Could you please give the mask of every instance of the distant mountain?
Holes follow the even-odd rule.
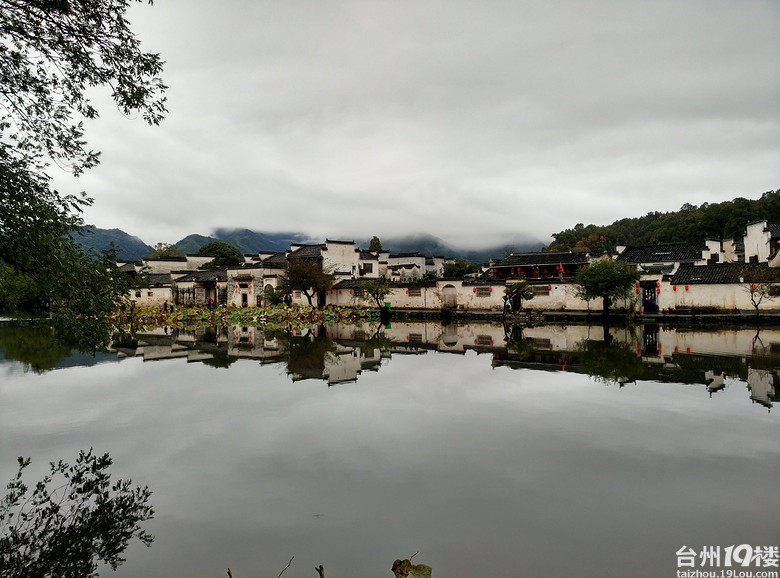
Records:
[[[131,261],[139,260],[144,257],[148,256],[154,249],[145,243],[139,238],[131,235],[119,229],[103,229],[91,227],[86,227],[82,229],[82,235],[76,237],[76,241],[86,248],[93,249],[98,252],[110,249],[112,242],[119,251],[118,256],[119,259]]]
[[[312,241],[306,236],[298,233],[266,233],[254,231],[246,229],[232,229],[220,228],[215,231],[214,236],[217,239],[230,244],[239,249],[243,254],[255,254],[261,251],[272,251],[281,252],[289,249],[291,243],[299,243],[318,242]]]
[[[214,237],[206,236],[196,234],[192,234],[185,237],[173,245],[182,255],[194,254],[197,253],[200,248],[207,243],[220,240]]]
[[[411,253],[416,252],[428,256],[440,256],[466,260],[479,263],[487,262],[492,258],[504,258],[508,247],[515,252],[539,251],[545,245],[540,241],[522,240],[498,246],[481,249],[469,249],[455,248],[433,235],[421,234],[395,238],[380,239],[384,250],[388,250],[392,253]],[[363,249],[368,247],[369,242],[365,241],[362,245]]]
[[[317,240],[300,233],[266,233],[243,229],[232,229],[220,228],[209,236],[194,234],[186,236],[174,245],[183,255],[194,254],[205,244],[214,241],[222,241],[237,247],[243,254],[256,254],[261,251],[284,251],[289,249],[291,243],[324,243],[324,239]],[[432,235],[421,234],[417,235],[381,239],[383,248],[393,253],[418,253],[428,256],[441,256],[478,262],[486,262],[491,258],[501,258],[505,256],[506,248],[510,247],[516,252],[540,250],[544,244],[537,241],[520,241],[495,247],[477,250],[457,248]],[[81,244],[99,251],[110,248],[111,241],[119,250],[119,258],[127,260],[138,260],[148,256],[155,250],[138,238],[118,229],[86,228],[84,236],[77,238]],[[369,240],[355,240],[360,248],[367,249],[369,245]]]

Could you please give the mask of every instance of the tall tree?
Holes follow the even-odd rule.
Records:
[[[166,88],[159,76],[163,63],[158,54],[144,53],[126,18],[126,12],[131,0],[95,0],[90,2],[67,0],[0,0],[0,87],[0,122],[4,145],[13,147],[18,157],[38,158],[45,153],[56,162],[70,166],[76,174],[98,163],[98,153],[86,149],[83,119],[94,119],[99,115],[86,94],[91,87],[106,86],[120,111],[129,116],[138,111],[149,124],[159,124],[166,111],[163,93]]]
[[[333,286],[333,277],[323,269],[322,264],[320,259],[299,258],[293,258],[288,261],[288,265],[282,283],[283,290],[288,291],[296,290],[301,291],[306,298],[310,306],[314,306],[313,298],[319,293],[328,290]]]
[[[183,257],[182,252],[173,245],[168,243],[160,242],[155,244],[153,252],[147,258],[160,259]]]
[[[443,276],[446,277],[455,278],[465,276],[465,275],[478,272],[481,267],[477,264],[466,260],[460,259],[452,263],[445,263]]]
[[[631,265],[623,261],[604,258],[590,264],[586,269],[580,270],[576,278],[580,294],[586,301],[601,297],[603,306],[603,314],[606,318],[610,306],[614,300],[626,297],[639,277],[638,271]]]
[[[158,54],[144,53],[125,16],[131,0],[97,0],[88,2],[68,0],[0,0],[0,208],[0,275],[9,267],[30,279],[49,300],[55,317],[72,321],[74,316],[64,307],[75,302],[81,303],[79,319],[90,321],[108,316],[102,307],[113,308],[123,293],[124,277],[110,263],[113,253],[94,254],[84,251],[73,238],[84,226],[81,211],[93,202],[85,195],[65,195],[51,189],[46,158],[77,175],[97,164],[99,153],[87,148],[83,121],[99,116],[87,95],[92,87],[107,86],[119,110],[127,115],[138,111],[147,123],[159,124],[165,112],[164,85],[159,77],[163,64]],[[114,286],[94,301],[89,295],[90,290],[108,282]],[[0,291],[7,291],[7,285],[0,285]]]
[[[391,291],[390,283],[381,279],[371,279],[361,283],[362,295],[363,299],[370,302],[373,301],[381,310],[385,305],[385,299]]]
[[[205,268],[214,268],[239,265],[244,262],[243,254],[235,247],[222,241],[214,241],[202,246],[196,254],[200,256],[207,256],[215,258],[202,266]]]
[[[527,301],[533,299],[535,294],[530,285],[526,280],[522,280],[511,285],[505,288],[504,293],[505,291],[506,296],[510,298],[514,309],[521,309],[523,305],[523,301]]]
[[[370,241],[368,250],[372,252],[379,252],[383,250],[380,238],[374,235]]]

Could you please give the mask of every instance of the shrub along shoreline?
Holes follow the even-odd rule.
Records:
[[[203,326],[224,327],[235,325],[265,327],[271,328],[300,327],[341,323],[361,323],[380,319],[380,310],[360,307],[347,307],[329,306],[321,310],[307,306],[294,306],[274,305],[260,308],[217,307],[213,309],[202,307],[175,308],[173,312],[164,310],[159,307],[135,307],[114,313],[113,320],[116,327],[171,327],[179,329],[192,329]]]

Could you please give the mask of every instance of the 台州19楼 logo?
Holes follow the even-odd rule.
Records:
[[[676,552],[677,560],[677,578],[780,578],[780,546],[752,546],[747,544],[724,546],[704,546],[697,550],[684,545]]]

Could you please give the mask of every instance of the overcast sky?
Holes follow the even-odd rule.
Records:
[[[607,224],[619,218],[679,209],[683,203],[721,202],[739,196],[758,198],[762,192],[780,188],[780,2],[716,0],[656,1],[386,0],[303,1],[299,0],[162,0],[134,5],[129,16],[146,49],[163,54],[170,112],[160,127],[149,127],[106,106],[87,134],[92,147],[103,152],[102,165],[74,182],[58,173],[56,183],[68,191],[85,190],[96,200],[85,219],[101,228],[120,228],[150,243],[175,242],[188,233],[208,234],[217,227],[244,227],[262,231],[291,231],[348,240],[429,232],[458,247],[500,244],[521,236],[547,241],[552,233],[581,223]]]

